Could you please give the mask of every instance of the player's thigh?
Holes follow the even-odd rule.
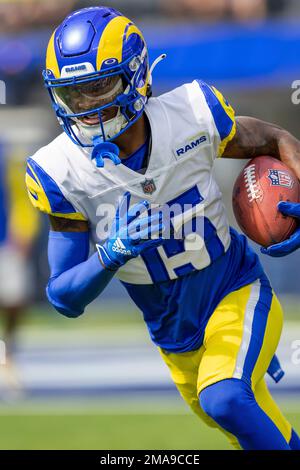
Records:
[[[235,437],[217,425],[217,423],[203,411],[200,405],[197,388],[198,371],[204,352],[203,346],[197,350],[183,353],[166,353],[163,349],[158,348],[163,359],[170,371],[172,379],[182,397],[196,415],[210,427],[219,429],[221,431],[226,435],[230,442],[236,449],[240,449],[240,445]]]
[[[256,385],[254,389],[254,393],[256,401],[260,407],[269,417],[277,427],[280,431],[288,443],[291,439],[292,427],[288,420],[285,417],[276,403],[269,391],[264,378],[262,378]]]
[[[181,353],[168,353],[159,347],[158,349],[164,361],[168,367],[173,381],[175,384],[180,394],[185,401],[198,416],[209,426],[216,427],[216,423],[209,417],[205,414],[200,405],[197,393],[197,381],[199,365],[204,351],[202,347],[197,350]]]
[[[265,375],[278,344],[282,328],[282,309],[267,280],[264,276],[262,279],[231,293],[224,298],[211,317],[206,328],[204,342],[204,350],[199,367],[197,385],[198,394],[206,387],[224,379],[235,378],[244,380],[253,388],[260,379]]]

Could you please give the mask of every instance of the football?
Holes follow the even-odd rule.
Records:
[[[277,206],[280,201],[300,202],[300,184],[295,174],[282,162],[274,158],[267,156],[262,156],[251,160],[242,170],[235,183],[233,191],[233,209],[236,220],[242,231],[251,239],[257,243],[265,247],[281,242],[290,237],[296,228],[297,224],[294,218],[285,216],[278,210]]]

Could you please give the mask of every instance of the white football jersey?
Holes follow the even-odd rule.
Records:
[[[180,225],[192,220],[197,221],[203,230],[194,231],[193,226],[198,224],[190,224],[190,229],[181,240],[168,240],[164,245],[127,262],[115,275],[121,280],[133,284],[149,284],[174,279],[195,270],[201,270],[209,265],[229,248],[230,242],[229,228],[221,193],[213,176],[212,169],[215,157],[221,156],[227,143],[234,135],[236,126],[232,108],[217,90],[200,81],[195,80],[158,97],[150,98],[145,109],[151,128],[152,146],[148,167],[144,175],[136,172],[122,164],[116,165],[106,158],[104,168],[99,168],[91,157],[91,150],[82,148],[73,143],[64,132],[48,145],[42,148],[29,159],[26,180],[30,199],[35,206],[46,213],[61,217],[89,221],[91,250],[95,250],[95,243],[104,243],[104,226],[111,225],[116,208],[125,192],[131,192],[131,205],[146,199],[152,204],[171,206],[175,203],[184,210],[183,216],[174,216],[172,220],[175,230],[180,230]],[[114,211],[109,210],[113,205]]]

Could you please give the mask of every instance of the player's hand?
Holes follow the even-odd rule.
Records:
[[[162,244],[164,240],[161,235],[165,228],[162,222],[162,213],[157,213],[149,216],[147,211],[150,205],[148,201],[144,200],[134,205],[129,209],[131,193],[125,193],[117,209],[115,219],[109,237],[103,245],[96,245],[100,257],[103,265],[110,270],[116,270],[126,263],[129,259],[135,258],[145,251],[149,249]],[[144,216],[141,215],[145,212]]]
[[[261,252],[270,256],[275,257],[282,257],[290,254],[300,248],[300,225],[289,239],[277,244],[272,245],[266,248],[261,248]],[[285,215],[293,217],[300,221],[300,203],[284,202],[280,202],[278,205],[278,209]]]

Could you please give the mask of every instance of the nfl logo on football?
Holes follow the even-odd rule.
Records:
[[[146,179],[145,181],[141,183],[142,188],[144,193],[147,194],[152,194],[156,189],[156,187],[153,179]]]
[[[279,186],[283,187],[292,188],[293,184],[293,181],[289,173],[279,170],[274,169],[270,169],[268,177],[269,177],[272,186]]]

